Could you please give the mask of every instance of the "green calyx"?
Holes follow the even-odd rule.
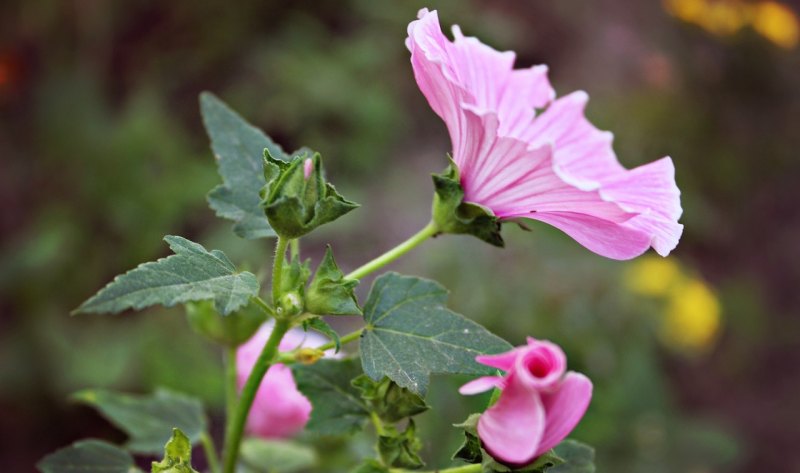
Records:
[[[419,455],[422,446],[422,442],[416,435],[413,419],[409,419],[408,424],[405,430],[401,432],[397,431],[393,428],[388,429],[387,435],[380,435],[378,442],[378,451],[382,461],[388,466],[407,469],[419,469],[426,465]]]
[[[270,225],[277,234],[286,239],[295,239],[307,234],[319,226],[332,221],[358,207],[358,204],[347,200],[338,193],[333,185],[325,181],[320,153],[301,152],[288,162],[273,158],[267,148],[264,152],[264,173],[266,184],[262,191],[262,205]]]
[[[378,415],[381,421],[390,424],[396,423],[406,418],[411,417],[426,411],[430,408],[419,395],[407,389],[400,386],[385,376],[381,381],[376,381],[363,373],[352,381],[352,385],[361,391],[361,396],[373,412]]]
[[[325,254],[307,290],[306,301],[306,310],[312,314],[323,315],[362,315],[354,290],[358,284],[358,280],[346,279],[334,259],[332,249],[328,246]]]
[[[448,168],[442,173],[432,175],[435,189],[434,201],[432,208],[433,219],[441,233],[464,234],[472,235],[486,242],[498,247],[504,247],[504,242],[501,235],[501,223],[491,210],[478,204],[464,201],[464,192],[461,186],[459,172],[455,163],[451,159]]]
[[[172,436],[165,446],[165,454],[163,460],[159,462],[152,462],[151,473],[198,473],[191,465],[191,451],[192,447],[189,439],[180,429],[174,428]]]

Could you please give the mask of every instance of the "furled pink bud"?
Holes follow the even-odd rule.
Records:
[[[308,180],[312,173],[314,164],[311,158],[306,158],[303,164],[304,177],[307,181]]]
[[[482,392],[495,387],[502,390],[498,402],[481,415],[477,425],[478,434],[484,448],[496,459],[513,466],[526,465],[561,442],[574,428],[584,415],[592,396],[592,383],[586,376],[573,372],[566,372],[566,358],[562,350],[554,344],[529,338],[527,344],[502,354],[476,357],[477,362],[505,371],[505,376],[492,376],[475,379],[461,387],[460,392],[467,395]]]
[[[310,401],[298,390],[290,368],[282,364],[275,364],[269,368],[258,390],[247,421],[247,431],[254,435],[266,438],[285,438],[293,436],[302,430],[308,422],[312,408]],[[255,335],[237,350],[237,382],[241,390],[273,329],[274,322],[270,321],[262,326]],[[279,346],[280,351],[289,351],[301,346],[316,347],[326,343],[326,339],[317,333],[305,333],[300,329],[291,329],[284,337]]]

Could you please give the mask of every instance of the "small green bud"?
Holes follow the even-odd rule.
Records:
[[[306,310],[311,313],[319,315],[361,315],[361,310],[358,305],[354,290],[358,284],[358,280],[347,280],[335,261],[330,246],[328,246],[325,255],[316,272],[308,288],[306,295]]]
[[[300,363],[306,365],[310,365],[315,363],[324,356],[324,351],[316,348],[305,347],[298,349],[295,355],[295,360]]]
[[[460,178],[457,166],[452,162],[443,173],[433,175],[435,190],[432,212],[433,219],[441,233],[462,234],[470,234],[497,247],[504,247],[504,242],[501,235],[501,222],[490,209],[477,204],[463,201],[464,193],[460,183]]]
[[[279,314],[284,317],[293,317],[303,312],[304,303],[300,293],[292,291],[285,294],[280,298],[278,310]]]
[[[430,408],[420,396],[398,385],[385,376],[381,381],[375,381],[366,374],[362,374],[352,381],[352,385],[361,391],[361,396],[372,410],[378,415],[381,420],[387,423],[396,423],[406,418],[411,417],[426,411]]]
[[[192,329],[196,332],[219,344],[229,346],[239,346],[250,338],[258,329],[267,317],[263,310],[254,304],[250,304],[225,316],[220,315],[215,309],[213,301],[201,301],[199,302],[190,302],[185,305],[187,319]]]
[[[163,460],[159,462],[152,461],[151,473],[198,473],[191,465],[191,443],[188,437],[179,429],[175,428],[172,436],[165,446],[165,454]]]
[[[265,149],[265,178],[267,183],[262,192],[262,205],[271,227],[283,238],[298,238],[310,232],[320,225],[330,222],[360,206],[343,198],[324,178],[321,158],[318,152],[311,155],[304,153],[287,162],[275,159]]]

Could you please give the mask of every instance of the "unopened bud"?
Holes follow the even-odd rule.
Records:
[[[303,300],[297,292],[289,292],[282,296],[279,302],[279,308],[282,316],[291,317],[300,314],[303,310]]]
[[[295,356],[296,361],[302,364],[306,365],[310,365],[315,363],[324,356],[324,352],[321,349],[304,347],[298,350]]]

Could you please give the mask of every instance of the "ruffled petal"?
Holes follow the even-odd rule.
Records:
[[[542,394],[542,401],[546,414],[545,430],[535,456],[539,456],[559,444],[574,429],[585,413],[591,400],[593,387],[591,381],[585,376],[579,373],[569,372],[564,378],[558,390],[554,392]]]
[[[503,388],[503,378],[499,376],[484,376],[471,381],[463,385],[459,389],[459,393],[463,395],[470,395],[479,394],[495,388]]]
[[[520,349],[521,353],[516,359],[513,373],[526,385],[540,391],[546,391],[557,385],[563,377],[567,365],[566,356],[560,347],[548,341],[539,341],[528,337],[528,344]]]
[[[623,208],[640,213],[626,223],[626,226],[640,230],[652,236],[651,246],[662,256],[667,256],[677,245],[684,227],[677,222],[682,213],[680,201],[680,191],[675,183],[673,162],[668,156],[657,161],[629,170],[613,179],[603,183],[602,194],[617,203]]]
[[[519,382],[513,376],[508,378],[508,384],[495,405],[488,409],[479,419],[477,429],[482,445],[495,459],[511,464],[525,464],[532,460],[535,456],[545,429],[545,410],[539,393]]]
[[[269,368],[256,394],[247,422],[247,431],[255,435],[267,438],[285,438],[293,436],[302,430],[309,420],[312,407],[310,402],[297,388],[290,368],[281,364],[276,364]]]

